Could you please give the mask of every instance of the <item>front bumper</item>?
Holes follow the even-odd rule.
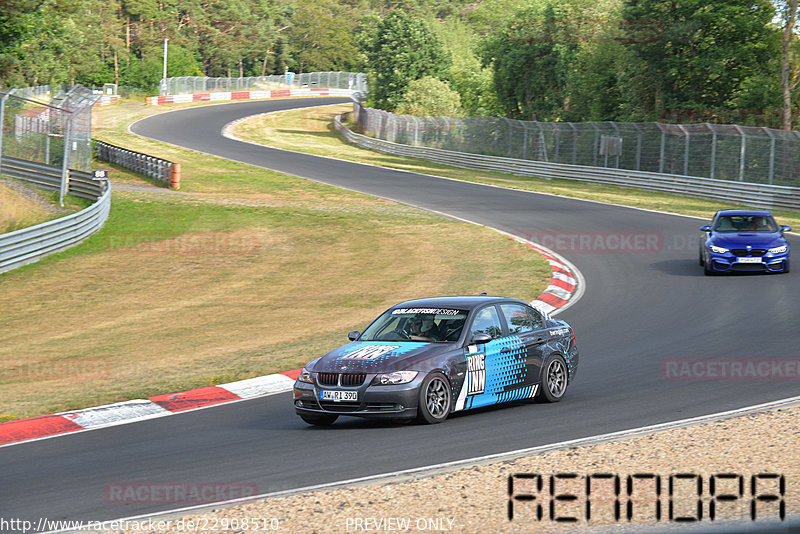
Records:
[[[416,417],[417,413],[420,386],[425,377],[424,373],[420,373],[410,383],[395,385],[371,385],[375,374],[367,374],[363,384],[357,387],[325,386],[319,384],[315,376],[314,384],[296,381],[293,390],[293,401],[297,415],[330,414],[356,416],[374,418],[401,419]],[[333,391],[355,391],[359,394],[357,402],[321,400],[322,390]]]
[[[729,252],[721,254],[715,253],[709,251],[706,260],[711,270],[717,272],[781,272],[787,270],[789,266],[789,252],[776,254],[767,253],[763,256],[755,257],[738,257]],[[756,259],[760,261],[755,262]]]

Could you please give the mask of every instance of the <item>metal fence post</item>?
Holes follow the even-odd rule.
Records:
[[[0,98],[0,172],[2,169],[2,164],[3,142],[3,135],[5,120],[5,102],[11,95],[15,91],[12,89],[8,92],[3,94]]]
[[[641,154],[641,147],[642,135],[641,130],[637,123],[632,123],[637,132],[636,161],[635,166],[636,164],[636,171],[640,170]]]
[[[513,124],[511,120],[507,120],[509,133],[508,134],[508,156],[511,157],[513,153],[513,141],[514,137],[513,132]]]
[[[573,164],[577,164],[577,154],[578,136],[579,136],[577,127],[571,122],[567,124],[569,124],[573,131]]]
[[[770,136],[770,152],[769,161],[768,182],[771,186],[773,184],[774,174],[774,162],[775,156],[776,142],[774,134],[771,132],[769,128],[763,127],[764,131]]]
[[[733,125],[740,134],[741,138],[740,157],[739,176],[738,181],[743,181],[744,175],[745,164],[746,148],[746,136],[744,132],[739,125]]]
[[[716,153],[717,149],[718,137],[717,132],[713,125],[706,123],[707,127],[709,127],[712,131],[712,144],[711,151],[710,174],[710,178],[713,179],[715,178],[715,173]]]
[[[63,155],[63,159],[61,173],[61,178],[59,192],[59,203],[62,208],[64,205],[64,198],[67,193],[69,184],[69,145],[71,140],[72,118],[71,112],[63,111],[68,114],[65,120]]]
[[[555,144],[554,155],[554,161],[559,162],[560,160],[560,130],[556,124],[553,125],[554,133],[554,140]]]
[[[663,173],[664,167],[665,151],[665,147],[666,139],[664,130],[662,128],[661,137],[660,147],[659,168],[659,173]]]
[[[529,159],[527,158],[528,136],[528,130],[527,126],[523,123],[523,138],[522,155],[522,159]]]
[[[591,126],[593,127],[595,132],[594,136],[593,149],[592,162],[593,160],[593,166],[597,166],[598,145],[599,135],[599,129],[594,122],[590,122]]]
[[[541,123],[537,121],[536,124],[539,131],[538,137],[542,152],[542,157],[544,162],[549,162],[549,156],[545,137],[543,128]]]
[[[681,123],[678,126],[680,130],[684,133],[685,137],[684,158],[684,175],[688,175],[689,160],[690,140],[690,134]]]

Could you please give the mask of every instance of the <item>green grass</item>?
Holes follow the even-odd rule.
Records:
[[[33,186],[24,181],[8,179],[4,182],[0,182],[0,233],[7,233],[53,220],[88,207],[90,201],[71,196],[64,197],[64,208],[59,208],[58,193],[41,189]],[[20,188],[29,189],[28,193],[22,195]],[[10,186],[13,182],[15,187]]]

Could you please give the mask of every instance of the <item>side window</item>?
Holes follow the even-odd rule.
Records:
[[[520,334],[533,331],[533,327],[531,318],[528,312],[523,306],[514,304],[502,304],[501,309],[505,317],[507,326],[510,334]]]
[[[544,328],[544,321],[541,315],[538,311],[534,310],[528,310],[532,317],[533,325],[534,329],[537,330]]]
[[[542,328],[543,324],[542,320],[538,313],[524,306],[516,304],[502,304],[501,308],[505,317],[509,332],[512,334],[520,334],[533,331]]]
[[[477,334],[481,333],[485,333],[490,335],[494,338],[502,337],[502,328],[500,319],[494,306],[487,306],[478,312],[473,321],[470,334],[470,339]]]

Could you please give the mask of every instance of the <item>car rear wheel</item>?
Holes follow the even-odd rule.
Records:
[[[338,418],[338,415],[328,414],[312,415],[304,414],[299,416],[303,419],[302,420],[311,425],[318,426],[328,426],[335,422]]]
[[[433,424],[442,422],[448,417],[451,407],[451,390],[449,382],[443,374],[438,372],[435,372],[428,375],[423,382],[420,388],[418,414],[417,418],[419,422]]]
[[[566,391],[568,383],[568,370],[564,359],[559,355],[553,355],[548,359],[544,369],[542,381],[542,391],[541,396],[544,401],[551,403],[560,401],[563,397]]]

